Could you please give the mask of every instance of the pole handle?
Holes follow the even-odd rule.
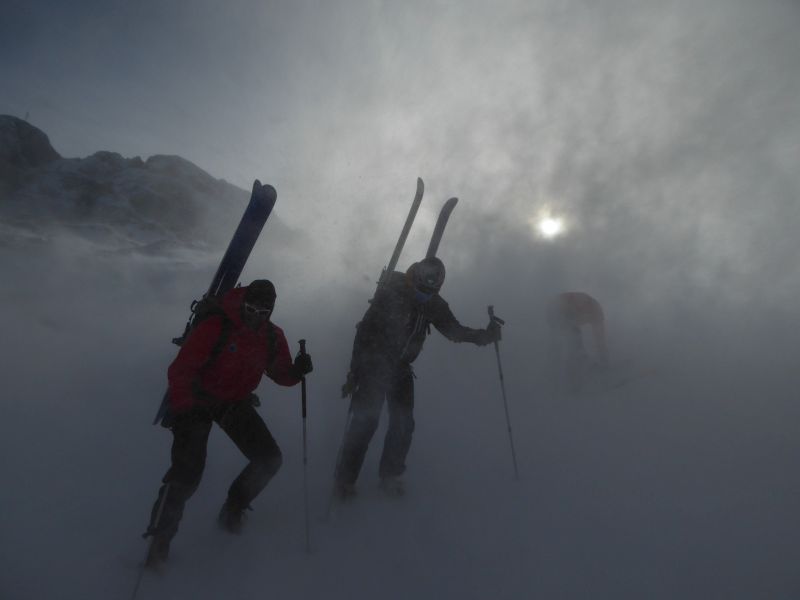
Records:
[[[501,325],[505,325],[505,321],[495,315],[493,305],[489,305],[488,308],[488,313],[490,317],[490,320],[498,323]]]

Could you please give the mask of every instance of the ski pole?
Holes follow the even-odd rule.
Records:
[[[167,482],[164,491],[164,492],[158,506],[154,520],[155,521],[152,527],[153,530],[157,530],[159,525],[169,491],[171,486],[171,482]],[[135,600],[141,583],[146,566],[147,560],[149,556],[151,547],[154,542],[154,535],[153,538],[148,545],[148,551],[144,561],[139,570],[135,586],[130,600]]]
[[[307,397],[306,378],[304,375],[301,380],[302,419],[303,441],[303,478],[304,498],[306,551],[311,553],[310,538],[309,507],[308,496],[307,467]],[[299,340],[300,348],[300,354],[306,356],[306,339]]]
[[[504,406],[513,464],[515,481],[519,479],[515,450],[513,441],[512,430],[508,407],[502,367],[499,349],[499,342],[495,339],[494,344],[498,368],[501,389]],[[489,306],[488,311],[491,322],[495,322],[504,326],[505,322],[494,314],[493,306]]]

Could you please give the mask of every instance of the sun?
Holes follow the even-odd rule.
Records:
[[[540,205],[538,209],[528,217],[527,221],[531,234],[538,239],[553,242],[558,238],[565,235],[571,231],[573,224],[566,214],[548,202]]]
[[[547,239],[552,239],[560,235],[564,232],[564,223],[562,219],[549,216],[548,217],[544,217],[538,220],[536,227],[541,236]]]

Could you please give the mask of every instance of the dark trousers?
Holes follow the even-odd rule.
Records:
[[[414,398],[413,375],[410,365],[402,364],[394,368],[372,373],[359,379],[357,388],[352,397],[349,418],[339,462],[336,469],[336,480],[341,483],[352,484],[357,480],[370,442],[377,428],[384,401],[388,404],[389,420],[379,470],[379,477],[400,476],[405,470],[405,460],[409,450],[415,425],[413,415]]]
[[[281,466],[282,458],[280,449],[263,421],[253,406],[246,402],[205,409],[193,409],[187,414],[179,416],[172,427],[173,441],[171,452],[171,466],[163,478],[163,482],[152,510],[149,532],[171,539],[177,531],[186,501],[193,495],[199,485],[205,465],[208,438],[213,422],[217,423],[249,461],[228,490],[227,502],[234,508],[243,509],[258,495]]]
[[[549,353],[550,369],[553,374],[557,387],[564,391],[575,392],[579,391],[583,383],[589,363],[589,356],[586,350],[580,326],[576,324],[565,322],[550,322],[550,348]]]

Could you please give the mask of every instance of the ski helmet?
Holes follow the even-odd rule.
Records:
[[[415,289],[426,294],[435,294],[440,290],[445,278],[445,266],[439,258],[435,257],[428,257],[412,265],[409,269],[412,284]]]
[[[276,296],[275,288],[271,281],[264,279],[260,280],[255,280],[248,286],[244,296],[244,302],[272,310],[275,304]]]

